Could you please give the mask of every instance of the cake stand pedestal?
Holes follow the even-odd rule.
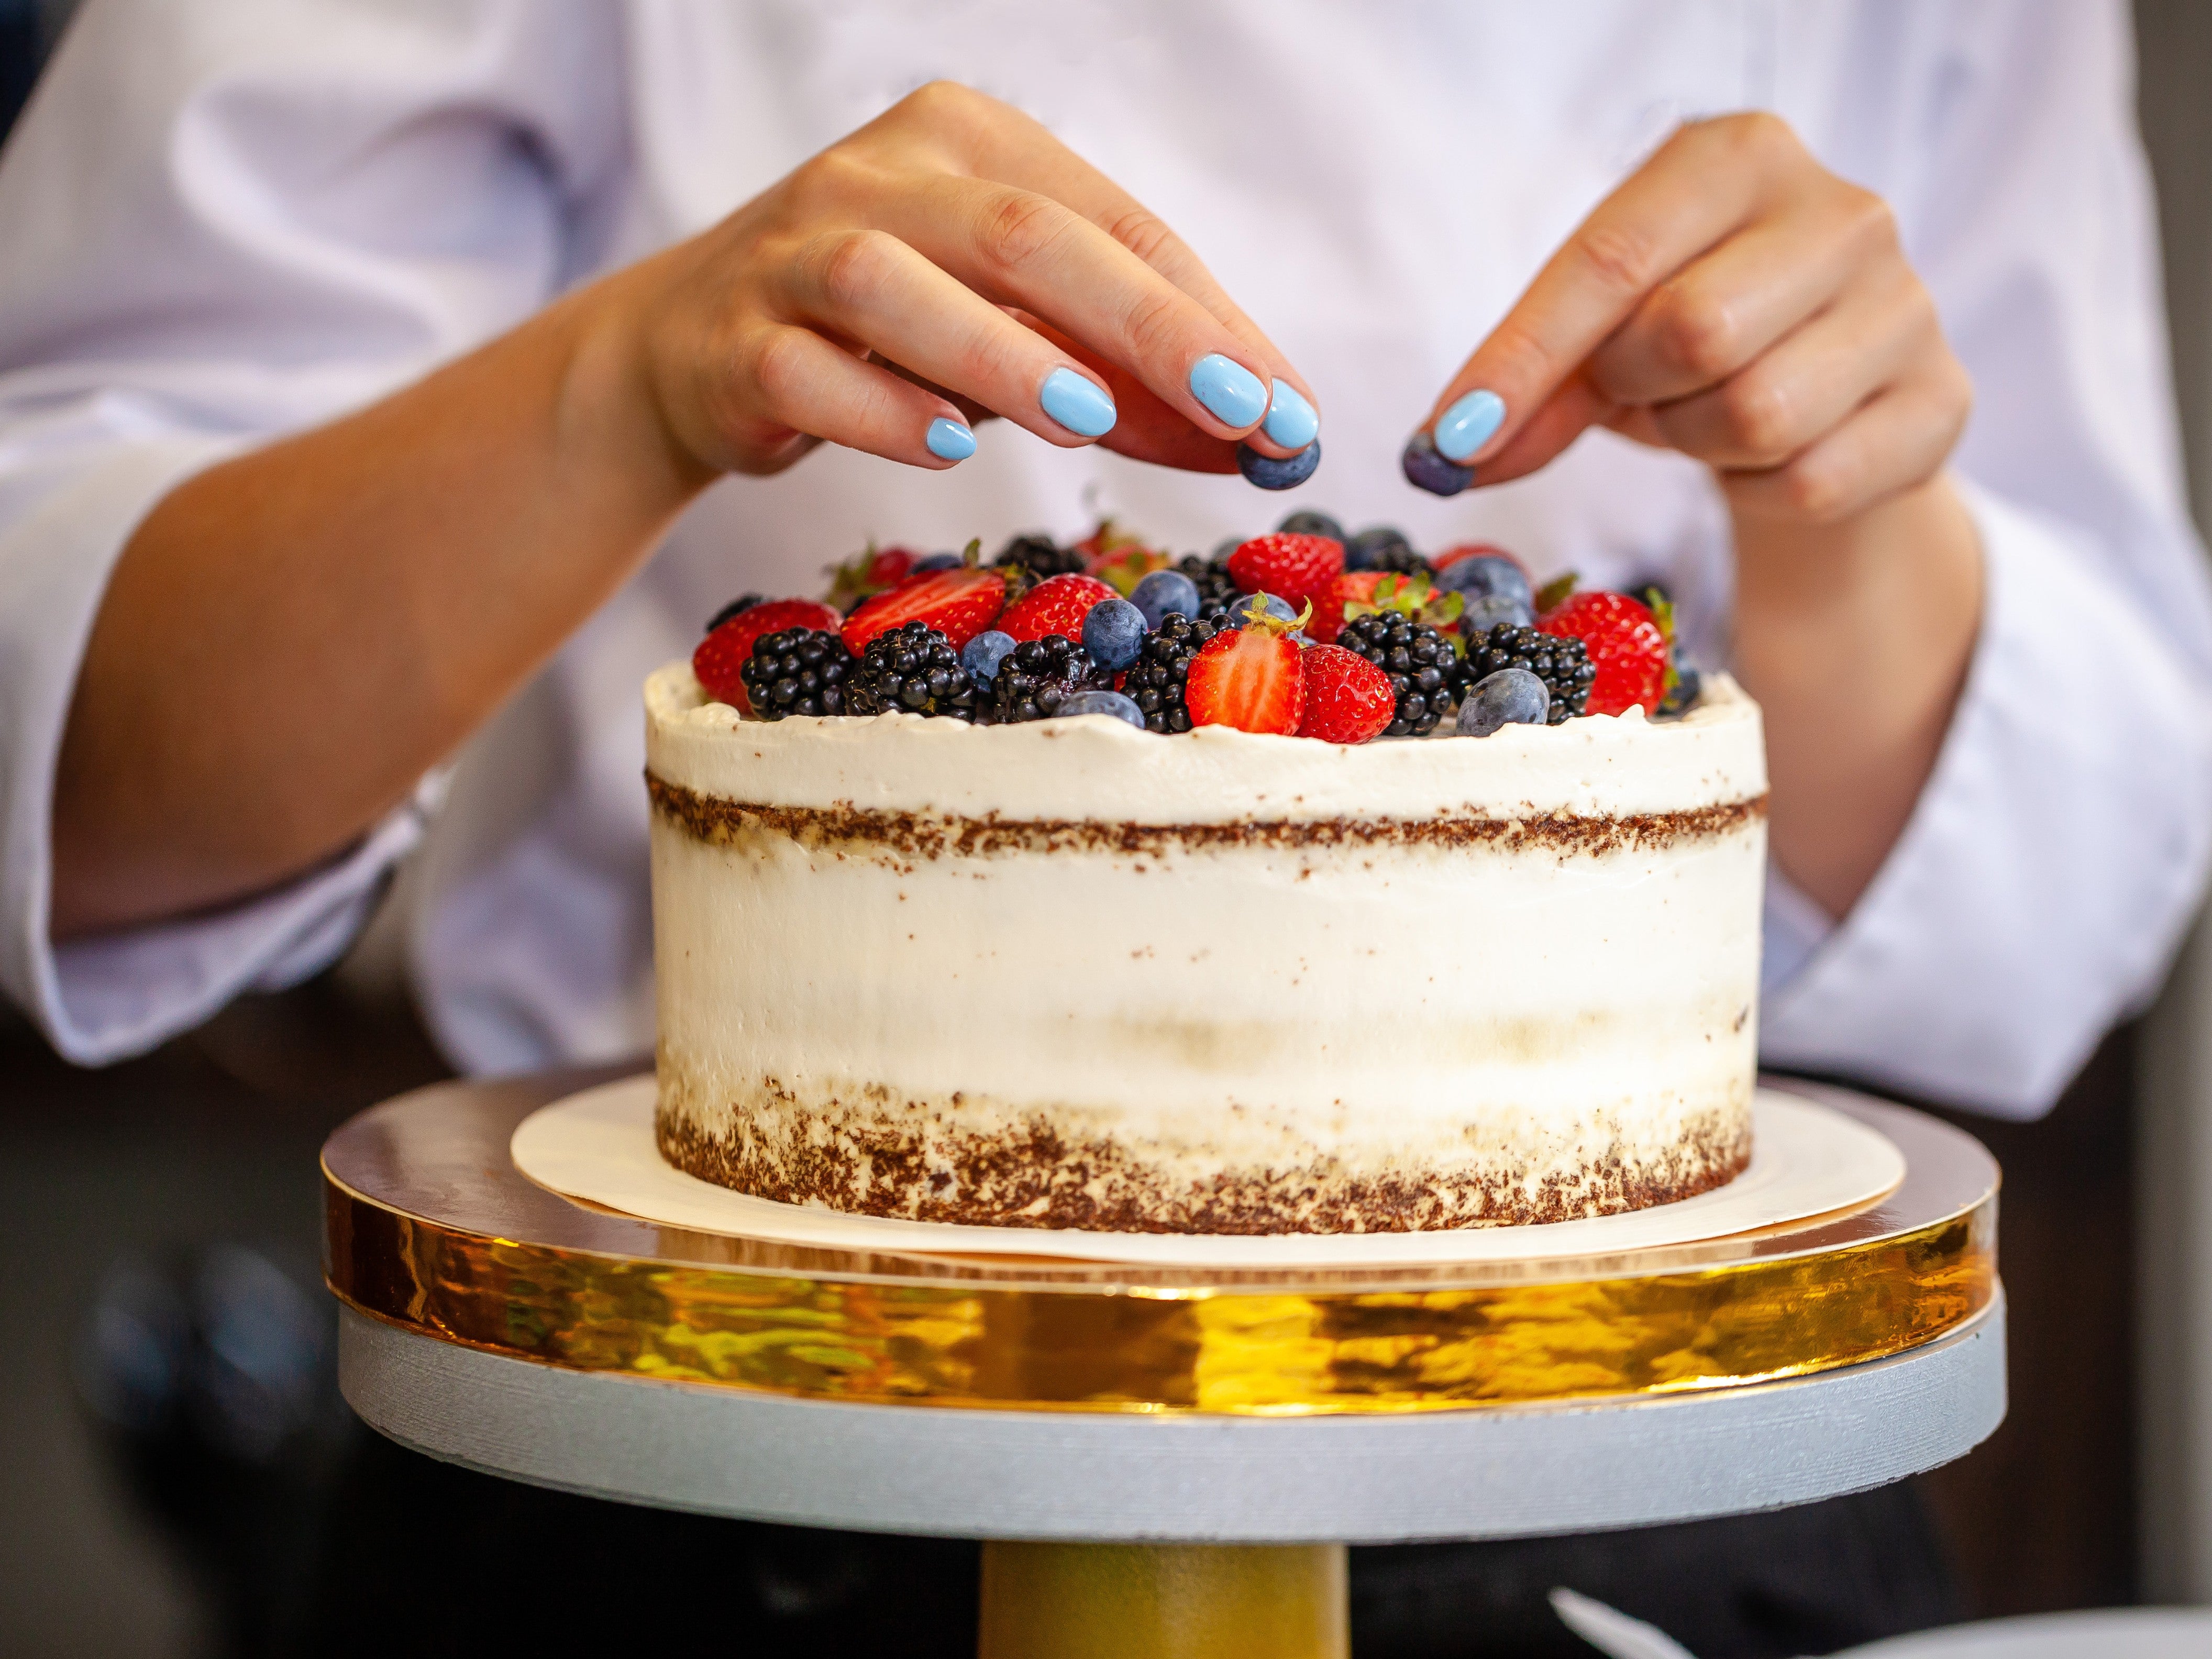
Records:
[[[574,1073],[419,1090],[352,1119],[325,1146],[326,1276],[343,1304],[340,1380],[349,1401],[380,1431],[430,1455],[511,1478],[629,1502],[814,1526],[985,1538],[982,1652],[988,1655],[1344,1654],[1346,1543],[1524,1536],[1682,1520],[1805,1502],[1885,1484],[1960,1456],[1994,1430],[2004,1413],[2003,1312],[1995,1261],[1996,1168],[1975,1140],[1927,1116],[1826,1087],[1778,1083],[1877,1126],[1905,1152],[1905,1182],[1872,1207],[1732,1237],[1604,1257],[1360,1270],[1160,1269],[1036,1258],[890,1255],[804,1247],[665,1226],[569,1201],[520,1176],[507,1145],[528,1113],[607,1074]]]

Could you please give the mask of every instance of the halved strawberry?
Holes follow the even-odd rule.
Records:
[[[1317,644],[1305,650],[1300,662],[1304,689],[1297,735],[1343,744],[1364,744],[1382,733],[1396,716],[1396,696],[1389,677],[1380,666],[1350,650],[1329,644]]]
[[[1218,633],[1192,659],[1186,680],[1185,702],[1193,726],[1224,725],[1248,732],[1289,734],[1297,732],[1304,708],[1304,681],[1299,647],[1274,626],[1257,624]]]
[[[739,673],[759,637],[792,628],[836,630],[843,621],[831,606],[813,600],[785,599],[752,605],[712,629],[696,649],[692,659],[695,673],[709,696],[749,714],[752,712]]]
[[[1597,672],[1589,690],[1588,714],[1617,714],[1638,704],[1649,714],[1656,712],[1666,690],[1670,662],[1668,640],[1649,607],[1626,594],[1595,589],[1573,593],[1539,617],[1534,626],[1542,633],[1582,639]]]
[[[1084,620],[1097,604],[1117,597],[1113,587],[1093,577],[1070,574],[1052,577],[1039,584],[1006,609],[997,625],[1020,644],[1057,633],[1079,642],[1082,638]]]
[[[1005,607],[1007,584],[1003,571],[966,566],[911,575],[884,592],[864,601],[844,623],[842,631],[846,647],[857,658],[878,634],[916,620],[943,633],[956,653],[993,623]]]
[[[1388,573],[1379,570],[1345,572],[1333,578],[1315,599],[1315,615],[1309,631],[1315,641],[1333,644],[1347,617],[1348,604],[1371,604],[1377,586]]]
[[[1295,607],[1319,598],[1333,578],[1343,572],[1345,552],[1342,544],[1323,536],[1276,532],[1244,542],[1225,561],[1231,577],[1244,593],[1266,592],[1279,596]]]

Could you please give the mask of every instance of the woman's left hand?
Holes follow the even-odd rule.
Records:
[[[1710,464],[1737,516],[1832,524],[1935,477],[1959,437],[1972,403],[1971,380],[1945,342],[1932,300],[1904,255],[1893,216],[1882,199],[1826,171],[1778,117],[1747,112],[1685,125],[1589,216],[1450,383],[1423,429],[1456,473],[1409,454],[1408,475],[1433,489],[1503,482],[1539,469],[1595,423]]]

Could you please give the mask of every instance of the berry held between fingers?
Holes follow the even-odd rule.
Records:
[[[983,715],[994,723],[1018,723],[1054,717],[1066,699],[1084,690],[1111,690],[1111,676],[1098,667],[1082,647],[1063,635],[1052,634],[1018,643],[1002,661],[990,687]]]
[[[860,715],[898,712],[975,719],[976,693],[956,650],[942,632],[916,620],[875,635],[846,679],[847,712]]]
[[[845,684],[854,665],[837,633],[827,629],[793,628],[766,635],[757,641],[740,672],[752,711],[762,720],[776,720],[791,715],[833,716],[848,713]]]
[[[1492,674],[1508,668],[1528,669],[1545,683],[1551,699],[1546,723],[1555,726],[1585,713],[1589,687],[1596,672],[1579,639],[1551,635],[1533,628],[1501,623],[1468,642],[1467,657],[1460,670],[1461,684],[1470,689]]]
[[[1395,701],[1395,713],[1384,735],[1418,736],[1433,731],[1451,701],[1458,660],[1449,641],[1434,628],[1395,612],[1378,612],[1352,618],[1339,632],[1337,644],[1374,664],[1388,677]]]

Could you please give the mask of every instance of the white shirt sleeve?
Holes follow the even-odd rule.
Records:
[[[1980,639],[1945,745],[1902,837],[1853,912],[1823,935],[1801,896],[1771,896],[1762,1052],[1771,1063],[1833,1071],[2010,1117],[2045,1112],[2107,1028],[2154,994],[2195,905],[2212,852],[2212,594],[2182,500],[2148,175],[2133,130],[2130,46],[2120,7],[2051,1],[1952,9],[1957,34],[1936,60],[1916,143],[1921,167],[1896,206],[1909,248],[1977,385],[1977,411],[1955,459],[1981,538],[1988,580]]]
[[[390,867],[419,835],[426,797],[406,803],[328,866],[278,891],[194,919],[52,948],[48,927],[52,781],[61,732],[88,635],[114,562],[143,517],[179,482],[229,454],[364,403],[532,313],[589,254],[609,181],[622,167],[619,52],[598,8],[526,0],[385,8],[324,0],[92,0],[72,26],[0,165],[0,986],[71,1060],[94,1064],[143,1049],[207,1017],[238,991],[295,981],[333,959],[361,924]]]

